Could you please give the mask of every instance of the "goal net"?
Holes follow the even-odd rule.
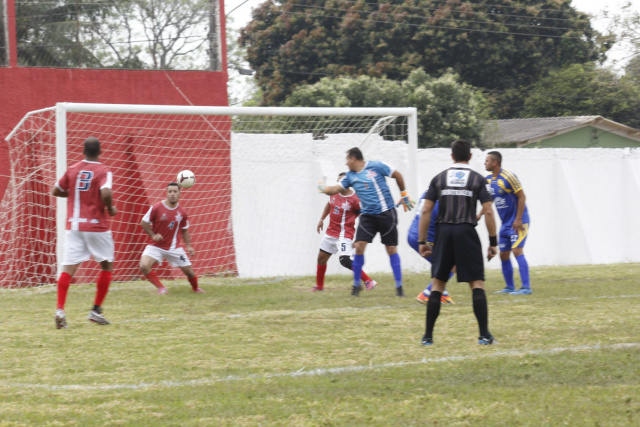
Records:
[[[91,135],[100,139],[103,153],[100,160],[113,171],[114,204],[120,212],[111,220],[116,249],[113,280],[128,281],[140,278],[139,259],[149,240],[139,224],[150,205],[165,198],[167,184],[175,180],[178,172],[187,168],[196,174],[196,186],[182,191],[180,203],[190,215],[192,243],[197,253],[191,260],[198,276],[238,275],[245,277],[259,277],[314,274],[319,238],[316,226],[328,198],[317,193],[318,178],[331,184],[345,168],[345,151],[354,146],[362,147],[366,158],[386,161],[402,171],[411,191],[416,181],[415,170],[417,142],[414,108],[387,109],[199,107],[61,103],[54,107],[29,113],[7,138],[10,161],[10,180],[0,208],[0,287],[36,286],[55,282],[64,251],[64,232],[66,224],[66,200],[53,197],[50,190],[69,165],[82,160],[83,141]],[[93,282],[98,272],[98,265],[91,261],[83,264],[74,278],[77,283]],[[182,277],[180,271],[165,264],[156,268],[157,275],[166,278]]]

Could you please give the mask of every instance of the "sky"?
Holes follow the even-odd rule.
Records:
[[[631,3],[633,10],[640,12],[640,0],[573,0],[571,4],[578,10],[592,15],[592,24],[597,31],[606,32],[610,24],[610,18],[605,17],[605,11],[615,15],[619,13],[623,5]],[[225,0],[224,5],[227,16],[227,26],[234,29],[239,29],[245,26],[251,19],[251,12],[252,8],[256,7],[266,0]],[[605,64],[620,69],[624,66],[627,55],[627,49],[623,46],[614,46],[608,53],[609,61]],[[233,86],[230,90],[239,92],[237,98],[239,99],[245,96],[246,92],[250,92],[251,88],[247,86],[248,82],[247,78],[241,78],[239,75],[234,78],[233,74],[238,74],[237,71],[230,70],[230,78],[235,79]]]

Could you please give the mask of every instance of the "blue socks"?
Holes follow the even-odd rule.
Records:
[[[506,284],[506,288],[515,290],[515,288],[513,276],[513,268],[510,259],[507,260],[503,261],[502,262],[502,270],[503,274]]]
[[[390,255],[390,262],[393,272],[396,283],[396,288],[402,287],[402,275],[400,258],[397,252],[396,254]]]
[[[522,283],[522,288],[530,289],[529,267],[524,254],[515,258],[518,263],[519,267],[519,272]]]
[[[358,255],[356,254],[352,263],[352,268],[354,280],[354,287],[361,287],[361,278],[362,268],[364,264],[364,255]]]

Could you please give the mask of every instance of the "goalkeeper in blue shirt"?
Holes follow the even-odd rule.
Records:
[[[330,186],[319,184],[318,189],[322,194],[333,195],[350,187],[354,188],[361,202],[361,214],[354,242],[356,252],[352,265],[354,281],[352,291],[352,296],[358,296],[362,289],[361,278],[361,273],[364,262],[364,252],[367,244],[371,243],[376,234],[380,233],[381,241],[386,247],[396,284],[396,296],[400,297],[404,296],[400,258],[397,252],[398,239],[396,207],[386,181],[386,177],[394,178],[401,192],[401,198],[397,206],[403,205],[405,211],[413,209],[414,203],[409,197],[406,190],[402,174],[393,167],[383,162],[375,161],[365,161],[362,152],[357,146],[347,151],[346,161],[349,171],[336,185]]]
[[[526,203],[526,196],[519,180],[516,175],[501,167],[502,155],[497,151],[492,151],[487,154],[484,165],[486,170],[492,173],[486,176],[487,182],[490,186],[490,192],[502,223],[499,233],[499,244],[500,258],[502,262],[502,270],[506,285],[505,289],[495,292],[515,295],[528,295],[532,293],[529,274],[529,268],[523,250],[528,234],[530,221]],[[519,272],[522,284],[521,289],[515,290],[513,267],[510,258],[512,251],[519,266]],[[482,214],[478,213],[478,220]]]

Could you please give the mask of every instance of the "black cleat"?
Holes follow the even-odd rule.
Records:
[[[423,337],[421,343],[424,347],[425,346],[433,345],[433,338],[431,338]]]
[[[352,289],[351,295],[357,297],[361,291],[362,290],[362,286],[353,286]]]
[[[400,287],[396,287],[396,296],[399,297],[404,297],[404,291],[402,286]]]
[[[478,339],[478,344],[481,345],[490,345],[494,343],[494,337],[492,336],[488,337],[480,336]]]

